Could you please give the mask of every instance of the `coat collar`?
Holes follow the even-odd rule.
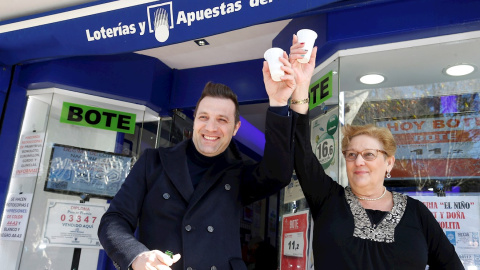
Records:
[[[228,168],[234,167],[243,162],[239,151],[236,145],[232,139],[227,149],[226,158],[216,163],[208,169],[201,181],[195,190],[194,190],[188,170],[186,152],[189,140],[181,142],[174,147],[166,148],[162,151],[159,151],[160,158],[164,169],[169,178],[171,179],[172,183],[182,196],[189,204],[193,204],[201,198]]]

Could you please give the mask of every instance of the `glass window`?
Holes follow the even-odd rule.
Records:
[[[479,205],[480,181],[480,72],[477,66],[480,62],[480,58],[477,52],[480,42],[479,38],[458,41],[366,53],[340,57],[340,91],[339,96],[340,118],[343,124],[361,125],[370,124],[388,128],[394,136],[397,146],[395,166],[391,172],[391,178],[385,178],[385,185],[390,190],[404,193],[421,201],[430,209],[454,246],[465,267],[478,267],[479,246],[480,210]],[[451,76],[446,73],[447,68],[457,64],[471,64],[474,72],[463,76]],[[377,84],[362,84],[360,77],[367,74],[378,74],[384,76],[384,81]],[[345,180],[341,183],[346,185],[345,159],[340,159],[340,178]]]

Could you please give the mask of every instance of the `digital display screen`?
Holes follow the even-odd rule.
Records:
[[[78,195],[87,194],[92,197],[113,198],[120,188],[129,172],[132,166],[132,157],[120,154],[87,149],[58,144],[54,144],[51,155],[49,169],[44,189],[46,191],[51,191],[66,194]]]

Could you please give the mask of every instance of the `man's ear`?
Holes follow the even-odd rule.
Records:
[[[239,121],[235,124],[234,133],[233,131],[233,136],[235,136],[241,125],[241,121]]]

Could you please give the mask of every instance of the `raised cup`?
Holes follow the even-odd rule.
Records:
[[[281,77],[285,75],[285,73],[280,67],[284,64],[280,62],[279,58],[282,57],[284,52],[283,49],[274,47],[269,49],[264,53],[264,57],[268,64],[272,80],[277,81],[281,81]]]
[[[318,35],[315,31],[308,29],[302,29],[297,32],[298,42],[301,43],[305,43],[304,47],[302,48],[307,50],[303,58],[299,59],[297,59],[298,62],[303,63],[308,63],[310,59],[311,53],[314,46],[315,41]]]

